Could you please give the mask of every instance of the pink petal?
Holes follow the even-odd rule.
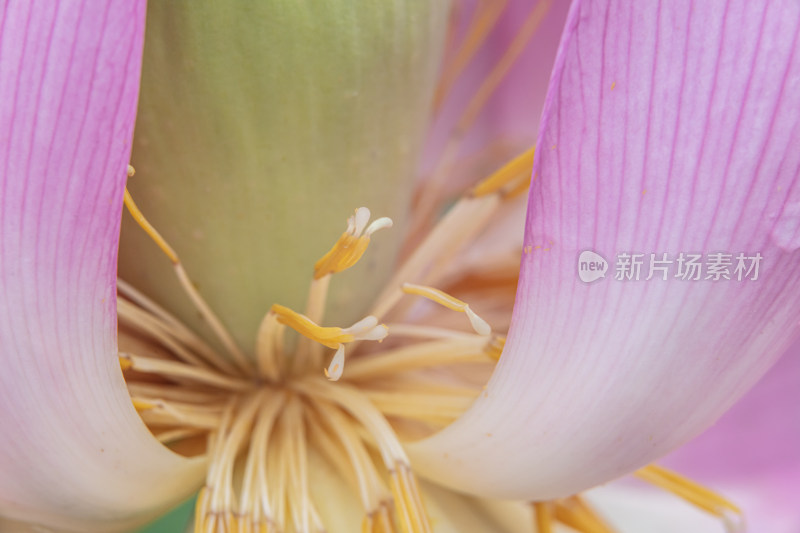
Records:
[[[754,531],[768,531],[772,533],[795,533],[800,530],[800,514],[797,507],[797,495],[800,491],[800,385],[800,342],[796,342],[793,346],[750,392],[710,429],[666,458],[661,464],[687,474],[722,491],[742,507],[747,521]]]
[[[141,521],[147,514],[187,495],[187,479],[198,479],[200,463],[179,458],[153,439],[132,407],[117,361],[115,275],[121,204],[135,116],[143,32],[145,2],[122,0],[105,2],[63,1],[57,7],[19,2],[5,4],[0,23],[0,203],[0,365],[0,515],[84,532],[101,523],[105,529],[114,521]]]
[[[539,499],[568,495],[620,476],[658,458],[708,427],[769,368],[798,334],[800,275],[800,53],[800,5],[792,1],[761,3],[743,1],[692,3],[687,0],[660,4],[590,1],[574,3],[557,59],[542,122],[530,200],[520,286],[506,350],[486,392],[466,415],[438,435],[409,447],[416,466],[433,479],[462,490],[501,497]],[[624,252],[653,253],[760,253],[763,257],[758,280],[705,281],[659,280],[619,281],[613,279],[616,254]],[[611,262],[608,277],[587,285],[577,277],[578,256],[584,249],[598,252]]]

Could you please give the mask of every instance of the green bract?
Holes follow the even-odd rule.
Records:
[[[176,250],[199,289],[246,351],[251,352],[259,321],[274,302],[302,309],[314,262],[334,243],[356,206],[369,206],[375,216],[391,216],[400,226],[377,237],[367,257],[351,271],[337,277],[329,303],[329,320],[343,326],[362,315],[395,260],[418,158],[424,138],[446,24],[447,3],[422,1],[395,3],[339,0],[332,2],[277,1],[253,3],[188,2],[152,2],[148,7],[142,87],[132,160],[137,172],[128,185],[142,210]],[[206,331],[168,269],[170,264],[126,215],[121,247],[120,276],[159,300],[195,330]]]

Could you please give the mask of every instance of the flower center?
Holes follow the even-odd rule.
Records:
[[[462,414],[479,394],[502,349],[504,338],[493,334],[488,323],[461,300],[430,286],[392,281],[370,315],[348,327],[321,326],[331,276],[352,266],[365,254],[374,232],[391,226],[391,220],[381,217],[369,224],[370,210],[361,207],[347,220],[347,229],[314,266],[305,313],[274,303],[259,327],[254,358],[243,355],[189,279],[175,250],[153,229],[126,191],[125,203],[133,216],[172,262],[176,275],[227,353],[222,355],[152,301],[120,280],[119,286],[120,362],[136,409],[158,440],[186,455],[207,455],[210,467],[196,507],[196,531],[324,531],[324,526],[310,489],[309,464],[312,455],[324,458],[358,495],[364,510],[363,531],[431,531],[419,488],[399,438],[418,438],[440,429]],[[507,173],[510,177],[477,198],[450,223],[461,225],[486,203],[497,204],[497,196],[518,173]],[[408,279],[437,279],[428,272],[438,246],[426,246],[422,255],[415,254],[417,265],[400,274]],[[450,327],[435,327],[414,321],[415,315],[436,320],[453,311],[465,314],[472,331]],[[412,317],[387,325],[379,322],[383,318]],[[462,243],[478,228],[461,230]],[[450,379],[441,381],[434,372],[450,372]],[[422,298],[410,303],[403,295]],[[424,300],[440,305],[425,307]],[[345,350],[350,360],[345,368]]]

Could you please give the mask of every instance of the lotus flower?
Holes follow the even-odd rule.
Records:
[[[471,531],[550,531],[556,521],[584,532],[608,530],[577,494],[634,471],[725,518],[725,501],[658,468],[645,466],[705,430],[759,379],[798,336],[800,247],[799,6],[793,2],[672,2],[662,6],[589,0],[571,5],[554,64],[533,157],[530,149],[509,160],[507,145],[480,146],[482,109],[536,109],[536,98],[516,86],[542,71],[505,72],[542,22],[557,26],[562,5],[511,6],[503,15],[494,4],[481,4],[466,31],[451,23],[458,52],[448,53],[449,64],[475,64],[500,40],[508,43],[480,81],[447,66],[437,92],[434,82],[449,21],[443,2],[386,7],[332,3],[312,12],[290,2],[231,10],[212,5],[151,4],[137,130],[133,137],[145,20],[144,2],[66,2],[56,10],[16,3],[5,6],[0,37],[0,161],[4,167],[0,200],[0,354],[4,366],[0,376],[0,513],[12,523],[69,531],[126,530],[143,523],[200,489],[195,518],[197,531]],[[442,129],[455,122],[455,131],[426,147],[432,177],[419,182],[409,215],[406,207],[432,106]],[[528,206],[521,246],[512,217],[529,180]],[[472,176],[479,165],[490,175],[454,199],[459,174]],[[581,256],[596,267],[601,277],[582,278]],[[356,209],[338,240],[334,222]],[[520,501],[495,508],[472,497]],[[131,214],[119,240],[123,200]],[[537,119],[524,112],[507,131]]]

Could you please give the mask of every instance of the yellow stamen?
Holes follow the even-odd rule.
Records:
[[[118,357],[119,362],[120,366],[123,371],[128,370],[133,367],[132,361],[128,358],[122,357]]]
[[[582,533],[614,533],[612,529],[578,496],[572,496],[572,497],[554,502],[554,514],[556,519],[563,524],[576,530]]]
[[[480,391],[476,390],[472,393],[463,395],[443,394],[410,394],[404,391],[400,392],[365,391],[368,398],[380,411],[386,415],[394,416],[437,423],[452,421],[462,415],[472,404]]]
[[[464,68],[469,62],[488,35],[495,26],[506,6],[506,0],[485,0],[480,2],[469,25],[466,35],[453,60],[446,65],[439,82],[434,98],[433,110],[438,110],[442,102],[449,92],[453,84],[457,80]]]
[[[182,384],[166,383],[128,382],[127,386],[131,396],[154,398],[185,403],[191,403],[212,405],[217,404],[227,398],[229,391],[220,391],[198,390],[192,387],[187,387]]]
[[[192,302],[241,369],[248,373],[251,369],[251,363],[238,346],[230,334],[213,312],[192,283],[183,267],[176,253],[144,216],[135,203],[126,187],[124,195],[124,203],[131,215],[137,223],[159,247],[172,263],[177,277],[182,287],[192,301]]]
[[[172,248],[163,238],[160,234],[150,223],[144,216],[134,201],[126,187],[124,194],[124,203],[131,215],[137,223],[158,246],[161,250],[170,260],[174,264],[179,263],[178,256]]]
[[[152,336],[169,349],[179,358],[187,362],[201,366],[205,366],[204,360],[228,374],[236,374],[237,370],[232,364],[213,349],[195,333],[151,300],[119,278],[117,284],[118,293],[121,297],[117,301],[119,324],[140,330]]]
[[[142,411],[156,408],[158,405],[155,403],[145,400],[133,398],[132,403],[135,409],[140,412]]]
[[[503,336],[495,336],[486,344],[485,352],[491,359],[495,361],[499,361],[507,339]]]
[[[344,346],[340,344],[328,367],[328,368],[323,369],[325,377],[332,381],[337,381],[342,377],[344,366]]]
[[[336,352],[324,374],[330,381],[337,381],[342,375],[344,367],[344,344],[359,340],[371,340],[382,341],[388,333],[386,326],[378,323],[377,319],[373,316],[368,316],[348,328],[330,327],[319,326],[306,316],[278,304],[274,304],[269,312],[275,315],[278,322],[292,328],[306,338],[330,348],[335,348]]]
[[[728,518],[727,514],[732,513],[740,517],[742,513],[739,507],[718,494],[674,472],[657,465],[650,465],[637,471],[636,476],[650,483],[660,487],[682,498],[696,506],[716,516],[723,518]]]
[[[278,322],[278,318],[275,313],[269,312],[263,319],[258,331],[256,343],[256,355],[257,367],[260,375],[265,378],[276,381],[280,378],[282,370],[283,354],[282,342],[285,325]]]
[[[121,362],[126,359],[132,369],[141,372],[158,374],[170,379],[187,379],[229,390],[242,390],[252,386],[247,381],[227,376],[217,372],[175,361],[138,356],[127,353],[121,353],[119,357]]]
[[[379,355],[359,358],[350,363],[348,374],[349,378],[354,380],[375,379],[422,368],[466,362],[470,363],[485,361],[486,357],[484,351],[485,339],[474,335],[467,339],[441,340],[413,344],[386,351]]]
[[[402,287],[403,293],[421,296],[454,311],[461,312],[466,314],[473,328],[478,334],[486,336],[491,334],[491,328],[486,322],[470,309],[469,305],[462,301],[438,289],[430,287],[405,283]]]
[[[533,502],[532,505],[534,512],[534,533],[553,533],[553,511],[551,502]]]
[[[379,218],[367,226],[370,215],[369,209],[362,207],[357,209],[354,215],[348,219],[348,228],[329,251],[314,264],[314,279],[316,280],[333,273],[338,273],[355,265],[367,249],[372,233],[380,229],[391,227],[393,221],[386,217]]]
[[[189,438],[201,435],[206,432],[205,430],[196,428],[179,428],[155,433],[156,438],[163,444],[167,445]]]
[[[345,470],[345,465],[349,464],[351,471],[345,471],[345,477],[351,478],[357,487],[367,516],[375,515],[379,510],[382,501],[390,495],[382,481],[366,448],[355,427],[340,410],[327,402],[320,401],[314,403],[315,408],[315,419],[318,423],[317,428],[327,430],[318,432],[317,438],[323,438],[323,451],[331,455],[333,459],[333,464],[341,471]]]
[[[472,191],[473,196],[478,197],[494,193],[499,191],[510,184],[513,184],[512,191],[515,191],[519,186],[515,181],[519,179],[521,183],[527,187],[527,183],[530,179],[532,170],[535,147],[532,147],[507,163],[501,168],[488,177],[477,184]]]
[[[464,198],[454,205],[394,274],[384,290],[377,299],[372,314],[380,318],[386,315],[393,308],[398,315],[402,315],[402,310],[395,309],[403,294],[401,287],[404,282],[424,282],[429,284],[437,282],[450,264],[453,257],[463,249],[486,226],[487,222],[501,205],[501,198],[497,195],[491,195],[478,198]]]
[[[435,288],[405,283],[402,288],[405,293],[424,297],[452,310],[460,312],[464,312],[468,305],[464,302],[455,298],[440,290]]]
[[[262,390],[240,400],[234,397],[229,401],[210,450],[211,466],[207,474],[206,481],[208,505],[206,519],[217,521],[222,531],[235,531],[238,525],[235,515],[238,510],[233,495],[234,471],[237,456],[242,445],[250,439],[254,423],[267,393]]]
[[[546,0],[539,3],[533,8],[509,47],[485,79],[470,101],[461,117],[455,126],[451,137],[446,145],[430,179],[424,183],[409,234],[416,235],[431,220],[440,197],[443,183],[453,162],[459,151],[462,138],[472,125],[526,46],[537,30],[552,4],[552,0]]]
[[[448,328],[398,322],[387,324],[387,327],[392,334],[393,338],[404,337],[422,339],[445,339],[460,340],[472,338],[475,334],[466,332],[454,330]]]
[[[306,316],[296,312],[289,308],[275,303],[271,308],[271,312],[275,314],[278,322],[291,328],[303,336],[330,348],[334,349],[338,348],[340,344],[351,342],[355,340],[355,336],[349,333],[345,333],[345,329],[338,327],[323,327],[318,325]]]
[[[470,127],[488,100],[500,84],[539,27],[549,9],[553,0],[546,0],[538,4],[533,8],[509,47],[483,82],[469,103],[461,119],[456,127],[456,131],[464,131]]]
[[[207,407],[177,402],[168,402],[160,400],[143,400],[154,405],[146,409],[138,412],[145,423],[152,428],[154,426],[179,426],[184,428],[203,429],[213,429],[219,426],[220,420],[220,410],[215,407]],[[133,398],[135,402],[141,398]]]
[[[420,497],[417,485],[413,475],[405,464],[398,463],[394,471],[390,471],[390,485],[396,508],[403,531],[409,533],[428,533],[432,531],[428,518]]]

